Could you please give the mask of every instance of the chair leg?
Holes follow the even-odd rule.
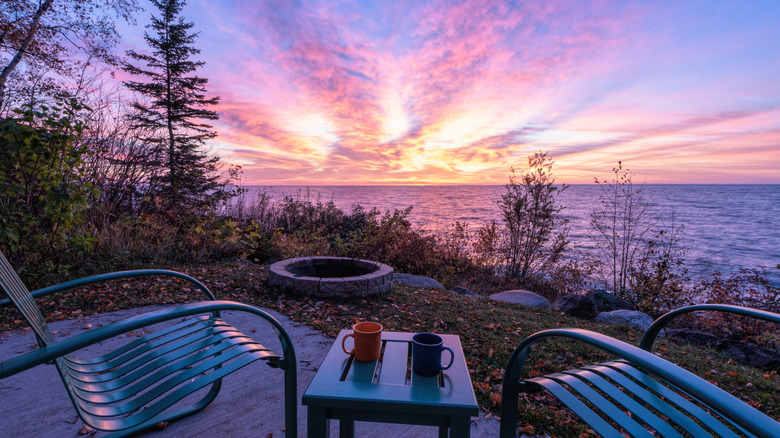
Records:
[[[285,377],[285,434],[286,438],[297,438],[298,435],[297,430],[298,423],[297,414],[297,407],[298,403],[297,394],[297,364],[294,362],[284,369]]]

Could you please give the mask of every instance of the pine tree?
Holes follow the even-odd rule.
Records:
[[[205,62],[190,60],[191,56],[201,52],[193,46],[198,33],[189,33],[195,24],[186,22],[180,15],[186,0],[151,0],[159,11],[160,17],[152,16],[151,24],[146,27],[154,31],[153,36],[146,32],[144,38],[152,51],[151,55],[141,54],[131,50],[126,52],[130,58],[145,63],[147,67],[138,67],[125,62],[123,69],[133,75],[146,77],[148,82],[128,81],[124,83],[126,87],[146,97],[146,101],[133,103],[134,112],[130,119],[139,131],[139,137],[153,148],[155,158],[148,165],[158,168],[149,182],[150,193],[161,198],[165,209],[176,211],[182,208],[198,207],[205,199],[207,194],[223,186],[217,173],[220,162],[218,158],[209,154],[204,148],[206,141],[216,136],[212,126],[202,121],[219,119],[217,112],[207,108],[218,103],[219,97],[206,98],[206,86],[208,80],[192,74]]]

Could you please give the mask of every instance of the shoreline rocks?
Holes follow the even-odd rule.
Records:
[[[590,298],[595,302],[597,310],[600,312],[608,312],[616,310],[635,310],[633,303],[620,298],[613,294],[605,290],[599,289],[589,291],[584,295]]]
[[[550,309],[551,306],[549,301],[545,298],[533,292],[522,290],[511,290],[490,295],[490,298],[494,300],[499,301],[523,305],[528,307]]]
[[[634,329],[644,332],[648,329],[653,322],[653,318],[646,314],[638,311],[628,310],[623,309],[607,312],[603,312],[598,314],[595,321],[607,324],[622,324]],[[660,334],[663,335],[663,330]]]
[[[697,345],[705,346],[707,345],[716,350],[721,351],[743,364],[757,368],[766,369],[777,369],[780,365],[780,352],[751,343],[722,338],[711,334],[694,330],[676,329],[667,329],[667,335],[681,341]]]
[[[596,318],[599,312],[595,302],[592,298],[585,295],[566,295],[555,301],[551,306],[552,310],[558,311],[571,316],[586,319],[592,319]]]
[[[427,287],[433,289],[446,289],[438,281],[432,278],[423,276],[419,276],[410,274],[403,274],[395,273],[393,278],[396,282],[412,286],[423,287]]]

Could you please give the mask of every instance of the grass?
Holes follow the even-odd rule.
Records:
[[[539,330],[561,327],[578,327],[592,330],[636,344],[641,336],[640,332],[569,317],[550,311],[533,310],[516,305],[462,296],[450,292],[410,287],[397,287],[382,296],[358,299],[321,299],[288,296],[267,290],[265,286],[266,271],[264,267],[233,264],[171,268],[190,274],[205,283],[219,299],[237,300],[276,310],[331,337],[360,320],[378,321],[389,331],[453,333],[460,336],[479,404],[488,415],[496,415],[500,410],[503,369],[512,351],[523,338]],[[92,286],[63,293],[41,300],[41,309],[48,320],[67,319],[86,314],[157,304],[171,304],[200,299],[199,291],[176,280],[156,278],[141,278]],[[780,378],[777,371],[766,371],[739,365],[716,351],[659,339],[654,350],[657,354],[710,381],[774,418],[780,418]],[[588,436],[590,430],[546,393],[522,396],[519,427],[529,433],[546,433],[562,437]],[[579,365],[611,359],[606,354],[567,341],[550,341],[537,347],[524,374],[544,374]],[[7,330],[26,326],[14,309],[1,309],[0,314],[0,329]]]

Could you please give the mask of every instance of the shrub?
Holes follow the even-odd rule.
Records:
[[[601,262],[607,277],[608,287],[620,295],[625,294],[629,287],[629,276],[645,235],[651,232],[652,225],[647,219],[648,202],[644,198],[643,187],[634,188],[631,171],[622,169],[622,162],[618,162],[618,166],[612,169],[614,175],[611,181],[595,179],[595,183],[600,185],[602,190],[599,197],[601,208],[591,212],[591,226],[595,234],[591,236],[602,255]]]
[[[178,221],[172,221],[159,215],[142,213],[138,216],[127,216],[104,223],[95,230],[97,241],[92,251],[87,254],[83,263],[83,275],[98,271],[219,261],[229,257],[244,257],[250,250],[248,236],[257,230],[240,227],[232,218],[210,214],[181,216]]]
[[[568,221],[561,218],[559,214],[564,208],[558,204],[556,197],[568,186],[557,187],[552,176],[552,162],[546,153],[538,152],[528,157],[529,169],[518,178],[515,173],[515,168],[511,170],[510,182],[505,186],[506,192],[499,203],[504,223],[504,242],[502,250],[506,275],[526,281],[550,271],[560,259],[568,244]]]
[[[701,282],[702,300],[708,303],[729,304],[744,306],[780,313],[780,279],[777,272],[773,274],[763,269],[754,270],[742,269],[737,273],[727,277],[718,272],[713,273],[712,278]],[[752,318],[730,315],[726,317],[720,314],[715,313],[705,320],[715,334],[738,340],[747,340],[776,348],[780,341],[777,335],[777,325],[756,320]]]
[[[491,275],[497,275],[498,267],[500,263],[500,251],[501,229],[498,223],[494,220],[484,223],[477,231],[473,239],[473,243],[472,247],[474,260],[484,273]]]
[[[88,197],[94,194],[92,185],[83,181],[85,155],[89,153],[80,143],[80,136],[86,128],[80,117],[81,110],[87,109],[74,99],[62,95],[58,100],[58,106],[42,106],[35,110],[30,108],[16,111],[17,116],[0,120],[0,138],[2,150],[0,156],[0,247],[13,266],[30,281],[45,272],[66,271],[65,256],[86,252],[95,241],[83,228]]]
[[[614,175],[611,181],[595,181],[603,188],[600,196],[601,208],[591,213],[592,237],[602,257],[596,260],[608,286],[619,296],[634,303],[637,309],[654,316],[692,302],[695,294],[685,261],[688,248],[681,244],[680,234],[683,229],[675,224],[673,211],[665,214],[669,221],[652,220],[649,214],[650,202],[645,198],[643,187],[633,186],[632,174],[628,169],[623,170],[622,163],[618,161],[618,166],[612,169]]]
[[[692,281],[688,273],[688,269],[685,264],[685,258],[688,248],[680,244],[680,233],[683,227],[675,227],[673,222],[669,229],[656,231],[653,237],[643,242],[638,259],[629,268],[629,279],[630,288],[623,292],[622,296],[635,304],[636,309],[655,317],[669,311],[693,303],[695,290],[689,286]]]

